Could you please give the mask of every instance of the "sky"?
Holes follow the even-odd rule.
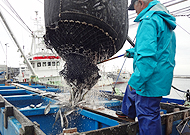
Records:
[[[178,25],[175,30],[177,43],[176,52],[176,64],[174,72],[174,75],[190,75],[190,18],[185,16],[183,17],[176,17],[176,21]],[[34,24],[34,20],[36,17],[35,11],[38,11],[38,18],[41,19],[42,24],[44,24],[44,13],[43,0],[8,0],[12,6],[19,15],[27,25],[32,31],[36,29],[36,27]],[[3,25],[0,18],[0,57],[1,55],[0,61],[0,65],[7,63],[10,67],[19,67],[19,64],[23,62],[23,58],[20,57],[21,53],[17,51],[17,47],[8,34]],[[22,49],[24,45],[24,51],[26,55],[29,51],[31,46],[32,41],[30,33],[18,24],[6,11],[7,10],[11,11],[7,7],[4,2],[6,0],[0,0],[0,9],[5,17],[17,40],[22,47]],[[111,71],[121,69],[124,64],[124,66],[122,70],[132,72],[132,64],[133,60],[127,58],[125,62],[125,57],[121,57],[104,63],[99,66],[101,67],[105,67],[105,71]],[[136,32],[138,25],[133,22],[134,19],[129,19],[129,29],[128,34],[131,39],[135,39]],[[168,10],[171,12],[175,10],[180,9],[189,5],[190,5],[190,0],[186,0],[185,2],[172,6],[168,7]],[[126,53],[124,52],[132,46],[126,41],[121,50],[113,56],[117,56]],[[135,15],[135,11],[129,11],[129,18]],[[160,0],[161,4],[169,0]],[[8,47],[5,45],[7,43]],[[7,62],[6,61],[7,58]]]

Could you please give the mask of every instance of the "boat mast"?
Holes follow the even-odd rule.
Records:
[[[38,19],[38,11],[35,11],[36,15],[36,18],[34,20],[34,25],[36,25],[36,30],[33,31],[32,36],[32,40],[31,49],[29,55],[31,56],[37,54],[41,54],[50,52],[50,50],[47,50],[46,46],[43,41],[43,35],[45,34],[44,32],[44,28],[41,24],[40,21],[42,20]]]
[[[3,15],[0,9],[0,16],[2,19],[2,20],[6,27],[9,32],[9,33],[17,46],[25,60],[27,65],[32,73],[32,74],[36,76],[36,74],[31,64],[28,60],[21,48],[16,39],[14,35],[13,34],[13,33],[10,28],[7,22],[6,21],[6,20]]]

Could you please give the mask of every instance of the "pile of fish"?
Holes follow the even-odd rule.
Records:
[[[82,58],[85,56],[76,56],[76,54],[71,54],[67,60],[66,61],[66,65],[65,63],[64,68],[60,73],[65,79],[67,82],[72,88],[71,97],[71,101],[75,102],[73,104],[73,105],[81,101],[82,101],[83,98],[86,92],[92,88],[97,82],[100,77],[98,70],[99,70],[97,66],[89,61],[88,58]]]

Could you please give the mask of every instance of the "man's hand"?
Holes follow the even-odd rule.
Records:
[[[129,88],[131,92],[133,89],[129,84]]]
[[[128,57],[129,59],[130,55],[130,54],[127,50],[124,55],[124,57]]]

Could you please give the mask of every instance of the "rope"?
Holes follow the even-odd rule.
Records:
[[[31,33],[31,31],[25,27],[24,28],[23,24],[20,23],[9,11],[4,8],[4,6],[0,4],[0,5],[12,18],[22,27],[28,32]]]
[[[172,85],[171,87],[180,92],[181,92],[185,93],[190,94],[190,92],[187,92],[179,89]]]
[[[15,19],[23,28],[26,29],[32,33],[32,30],[29,27],[22,19],[18,14],[12,6],[7,0],[5,0],[5,2],[4,2],[6,5],[11,11],[18,18],[16,19],[15,17],[13,17],[13,15],[10,14],[10,12],[4,8],[3,5],[0,4],[3,8],[9,15],[13,17],[13,19]],[[18,21],[19,20],[22,24],[20,24]],[[23,27],[24,24],[25,28]],[[17,20],[17,19],[19,19]]]
[[[39,0],[36,0],[42,4],[45,4]]]
[[[12,6],[8,1],[9,0],[5,0],[6,3],[7,1],[7,5],[9,8],[17,17],[26,27],[32,34],[32,31],[29,27],[23,20]]]

